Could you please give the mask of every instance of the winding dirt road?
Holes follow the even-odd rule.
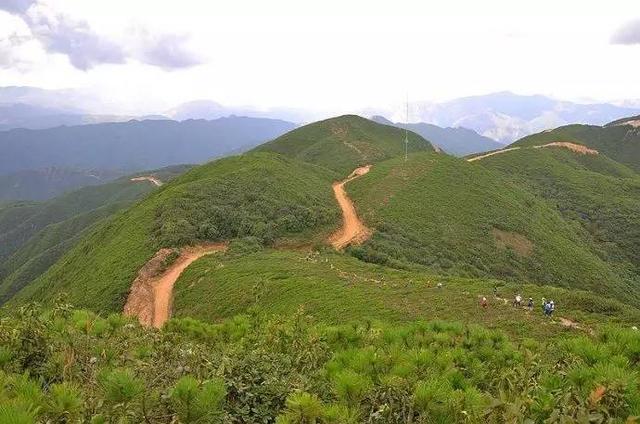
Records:
[[[359,218],[352,201],[348,196],[344,188],[345,184],[368,173],[372,165],[356,168],[347,179],[333,184],[334,194],[342,211],[343,217],[343,226],[328,239],[334,248],[340,250],[351,244],[358,244],[363,242],[371,236],[371,230],[367,228]]]
[[[227,243],[192,246],[183,248],[179,251],[179,255],[168,268],[164,269],[164,265],[169,257],[176,250],[170,249],[161,249],[140,269],[137,276],[132,285],[123,313],[128,316],[135,316],[143,326],[160,328],[171,316],[173,289],[175,283],[185,269],[192,263],[203,256],[218,252],[225,251],[228,247]],[[364,225],[357,215],[354,205],[344,189],[345,184],[369,172],[371,165],[355,169],[347,179],[333,184],[334,193],[343,214],[343,226],[329,238],[329,242],[337,249],[342,249],[348,245],[365,241],[371,234],[371,230]],[[159,185],[153,177],[136,177],[135,181],[147,180]]]
[[[179,256],[166,270],[162,271],[162,266],[166,258],[172,253],[172,249],[162,249],[140,270],[136,279],[132,285],[124,310],[125,315],[138,317],[139,322],[144,326],[160,328],[171,317],[172,296],[174,284],[185,269],[192,263],[203,256],[227,250],[227,243],[194,246],[181,249]]]

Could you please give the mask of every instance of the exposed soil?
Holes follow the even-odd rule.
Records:
[[[576,153],[585,154],[596,155],[600,153],[596,150],[592,149],[582,145],[570,142],[553,142],[543,145],[533,146],[534,149],[553,147],[560,147],[568,149]],[[510,151],[522,149],[518,146],[516,147],[507,148],[491,152],[478,156],[467,159],[468,162],[472,162],[499,154],[505,153]]]
[[[343,226],[328,239],[334,248],[341,249],[351,244],[358,244],[363,242],[369,238],[371,234],[371,230],[366,227],[358,217],[353,203],[347,194],[344,188],[345,184],[369,172],[371,165],[358,168],[351,173],[347,179],[333,184],[334,193],[343,214]]]
[[[517,255],[524,257],[528,257],[532,255],[534,246],[532,242],[522,235],[517,233],[509,232],[493,228],[492,233],[499,248],[504,249],[508,247],[514,250]]]
[[[165,261],[173,251],[172,249],[161,249],[142,267],[132,285],[124,310],[125,315],[138,317],[140,323],[144,326],[152,326],[159,328],[170,318],[173,287],[176,281],[185,269],[194,261],[205,255],[226,250],[228,245],[223,243],[186,247],[180,250],[179,255],[167,269],[162,269]]]
[[[132,285],[124,310],[125,315],[138,317],[139,322],[144,326],[159,328],[170,318],[173,288],[174,284],[185,269],[194,261],[205,255],[226,250],[228,244],[220,243],[187,247],[180,250],[179,255],[171,265],[163,269],[167,260],[172,253],[177,251],[173,249],[160,249],[140,270]],[[345,184],[369,172],[371,165],[358,168],[351,173],[348,178],[333,185],[334,193],[343,213],[343,227],[331,236],[329,240],[336,249],[341,249],[350,244],[363,242],[371,235],[371,231],[360,221],[351,200],[344,189]],[[158,186],[162,183],[152,177],[135,177],[134,181],[149,180]]]
[[[141,176],[137,177],[131,178],[131,181],[148,181],[155,185],[159,187],[163,184],[160,180],[152,176]]]
[[[565,327],[577,329],[581,329],[581,327],[575,322],[569,319],[561,317],[559,317],[559,321],[561,325]]]
[[[534,146],[534,148],[562,147],[570,150],[576,153],[585,154],[596,155],[600,153],[597,150],[586,147],[586,146],[570,142],[554,142],[538,146]]]
[[[635,128],[640,128],[640,119],[636,120],[632,120],[623,122],[617,125],[629,125]]]
[[[505,153],[509,151],[518,150],[521,148],[519,147],[510,147],[512,148],[507,148],[487,153],[480,156],[478,156],[467,159],[468,162],[471,162],[479,160],[499,154]]]

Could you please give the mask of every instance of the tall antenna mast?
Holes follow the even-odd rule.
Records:
[[[408,159],[408,142],[409,144],[408,137],[408,129],[407,127],[409,123],[409,109],[408,94],[407,92],[406,103],[406,115],[405,136],[405,141],[404,139],[405,145],[405,161],[409,160]]]

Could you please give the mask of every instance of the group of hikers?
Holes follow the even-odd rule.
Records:
[[[555,310],[555,304],[553,300],[548,300],[542,297],[542,310],[545,316],[551,316]],[[523,298],[520,294],[516,294],[513,301],[513,307],[522,307]],[[534,307],[534,303],[533,298],[529,297],[527,303],[527,307],[531,312]],[[487,299],[484,295],[481,299],[481,305],[484,309],[488,307],[488,303]],[[494,286],[494,297],[498,298],[498,291],[497,286]]]

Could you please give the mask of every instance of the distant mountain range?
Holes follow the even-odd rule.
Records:
[[[94,169],[131,172],[185,163],[202,163],[217,157],[243,151],[275,138],[296,127],[294,123],[270,119],[238,117],[230,117],[213,120],[189,120],[182,122],[163,120],[132,121],[120,123],[108,123],[67,127],[60,127],[40,130],[18,129],[0,132],[0,176],[28,170],[36,170],[50,167],[80,169]]]
[[[405,121],[405,105],[391,105],[387,107],[368,107],[354,111],[323,111],[289,107],[262,108],[253,106],[227,106],[208,99],[190,101],[161,112],[154,111],[139,116],[106,114],[114,109],[114,105],[106,104],[101,100],[81,90],[47,90],[30,87],[0,87],[0,131],[15,128],[41,129],[64,125],[79,125],[104,122],[121,122],[133,119],[171,119],[180,121],[190,119],[215,119],[232,115],[276,119],[299,123],[315,121],[340,113],[354,112],[363,116],[382,115],[396,122]],[[509,92],[501,92],[460,98],[444,102],[413,102],[409,121],[430,124],[447,128],[465,128],[470,129],[485,137],[507,144],[530,134],[574,123],[600,125],[625,117],[640,114],[640,101],[631,99],[607,103],[580,103],[558,100],[540,95],[520,95]],[[473,135],[459,132],[458,136],[467,139]]]
[[[416,133],[429,140],[436,146],[446,152],[456,156],[465,156],[470,154],[484,152],[499,149],[503,147],[503,145],[492,139],[481,135],[470,129],[460,127],[456,128],[447,127],[443,128],[432,124],[422,123],[412,123],[408,124],[400,123],[395,123],[381,116],[375,116],[370,119],[376,122],[387,125],[392,125],[401,128],[405,128]]]
[[[52,128],[60,126],[73,126],[99,123],[114,122],[125,122],[135,118],[132,116],[108,115],[96,115],[80,113],[71,113],[60,110],[26,104],[18,103],[16,104],[0,105],[0,131],[4,131],[18,128],[31,129],[43,129]],[[146,120],[151,117],[145,117]]]
[[[482,135],[504,143],[509,143],[530,134],[572,123],[603,125],[614,120],[640,113],[640,108],[624,107],[606,103],[590,104],[581,104],[556,100],[541,95],[524,96],[506,92],[500,92],[486,95],[467,97],[441,103],[418,103],[413,105],[413,119],[446,127],[463,127],[472,129]],[[399,110],[392,116],[404,116]]]

